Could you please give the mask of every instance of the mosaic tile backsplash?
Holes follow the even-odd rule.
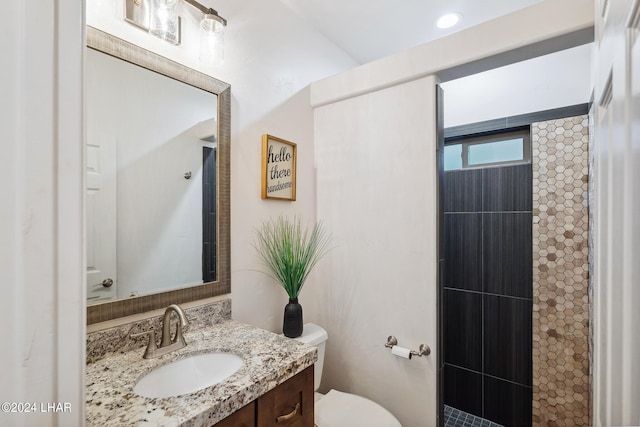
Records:
[[[536,123],[532,124],[533,180],[533,419],[533,426],[590,426],[589,391],[589,364],[588,347],[589,325],[588,267],[588,155],[589,133],[588,115]]]
[[[119,326],[87,334],[86,358],[88,363],[93,363],[112,353],[122,353],[146,346],[148,342],[148,337],[144,336],[132,339],[130,335],[153,329],[161,332],[162,314],[147,319],[135,321]],[[211,303],[186,309],[185,313],[190,323],[184,327],[184,331],[199,330],[222,322],[231,318],[231,299],[225,299]]]

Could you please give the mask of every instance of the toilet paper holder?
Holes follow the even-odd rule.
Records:
[[[431,351],[430,347],[424,344],[419,344],[418,351],[412,350],[410,352],[411,355],[421,357],[430,355]],[[398,345],[398,339],[394,336],[388,336],[386,345],[384,346],[388,348],[392,348]]]

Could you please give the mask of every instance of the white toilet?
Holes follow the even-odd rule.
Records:
[[[399,421],[387,410],[373,401],[357,395],[331,390],[325,395],[315,392],[315,422],[318,427],[401,427]],[[328,336],[326,330],[315,324],[309,323],[304,325],[303,334],[296,340],[318,348],[318,358],[314,368],[315,391],[319,388],[322,374],[325,352],[325,346]]]

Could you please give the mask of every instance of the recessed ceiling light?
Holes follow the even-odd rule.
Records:
[[[436,24],[438,28],[445,29],[450,28],[458,24],[462,17],[461,13],[448,13],[441,16],[438,20]]]

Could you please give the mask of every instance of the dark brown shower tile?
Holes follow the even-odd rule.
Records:
[[[482,295],[478,293],[445,289],[444,294],[444,305],[443,309],[444,327],[443,339],[444,343],[444,362],[451,364],[478,371],[482,371]]]
[[[483,218],[483,283],[485,292],[494,294],[515,296],[525,298],[532,298],[532,215],[528,213],[484,213]]]
[[[465,213],[463,214],[445,214],[444,222],[445,230],[445,287],[482,291],[482,213]]]

